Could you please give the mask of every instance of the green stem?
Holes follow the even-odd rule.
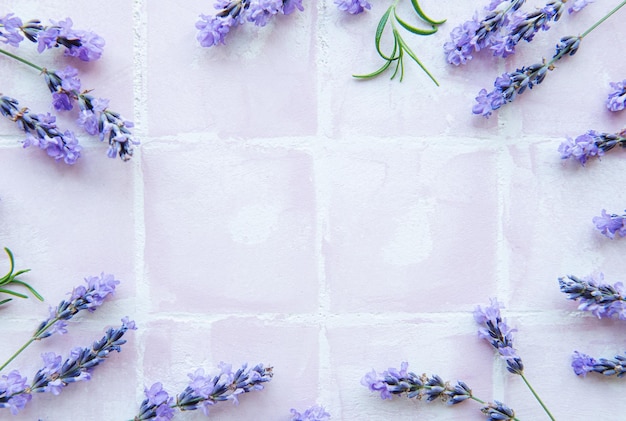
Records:
[[[25,59],[10,52],[0,48],[0,53],[1,53],[21,62],[41,72],[43,72],[44,70],[45,69]]]
[[[626,4],[626,0],[623,0],[622,2],[606,15],[598,21],[588,29],[580,35],[581,40],[582,39],[611,16],[615,13],[622,7]]]
[[[548,409],[544,403],[530,384],[522,372],[520,375],[523,380],[531,392],[542,407],[546,413],[552,421],[555,421],[555,419]],[[623,2],[626,3],[626,0]]]
[[[36,340],[40,339],[40,336],[55,323],[60,320],[56,317],[51,320],[45,325],[40,329],[34,333],[32,337],[24,344],[4,363],[0,367],[0,373],[7,366],[22,352],[31,344]]]

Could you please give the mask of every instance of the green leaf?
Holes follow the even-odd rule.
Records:
[[[434,77],[426,68],[421,62],[415,54],[410,48],[404,41],[401,37],[398,36],[398,40],[400,44],[400,48],[407,52],[407,53],[422,69],[431,79],[437,86],[440,86],[436,79]]]
[[[380,20],[376,30],[375,39],[375,43],[378,54],[385,60],[393,60],[393,57],[387,57],[382,51],[380,45],[380,41],[385,27],[388,21],[390,15],[393,10],[394,6],[392,4],[383,15]]]
[[[12,253],[8,248],[4,247],[5,252],[6,252],[9,257],[10,267],[9,271],[4,277],[0,278],[0,285],[3,285],[11,282],[12,275],[14,268],[14,258]]]
[[[431,29],[421,29],[410,25],[401,19],[394,10],[394,16],[396,20],[402,27],[411,32],[418,35],[424,35],[424,36],[433,34],[437,31],[437,27],[433,25]]]
[[[393,61],[394,60],[387,60],[383,66],[377,70],[373,72],[367,74],[359,75],[352,75],[353,77],[361,79],[368,79],[373,78],[383,73],[390,65]]]
[[[440,25],[447,21],[446,20],[446,19],[438,21],[432,19],[425,14],[421,8],[418,2],[418,0],[411,0],[411,2],[418,16],[426,22],[432,25]]]
[[[7,303],[13,300],[10,298],[6,298],[8,299],[5,299],[1,301],[0,300],[0,305]]]
[[[41,301],[44,301],[44,298],[32,287],[28,284],[22,281],[18,280],[14,280],[13,283],[21,285],[28,289],[35,297]]]
[[[0,289],[0,293],[4,293],[10,295],[12,295],[17,297],[25,299],[29,297],[25,295],[17,292],[5,289]]]

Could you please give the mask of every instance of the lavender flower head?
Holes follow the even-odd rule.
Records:
[[[20,42],[25,38],[20,34],[20,29],[22,25],[22,20],[18,17],[14,16],[14,13],[9,13],[0,19],[0,41],[6,44],[10,45],[14,47],[19,47]]]
[[[479,337],[488,341],[498,352],[507,365],[507,370],[515,374],[523,375],[523,364],[521,359],[513,347],[513,342],[512,333],[517,330],[509,328],[505,320],[501,317],[500,310],[503,307],[495,298],[491,300],[491,305],[484,308],[478,306],[474,312],[474,319],[480,326],[478,333]]]
[[[420,376],[408,371],[408,363],[403,361],[399,370],[395,368],[390,368],[386,371],[379,373],[373,370],[365,375],[361,380],[361,384],[366,387],[372,392],[379,393],[382,400],[391,399],[395,396],[405,396],[410,399],[413,398],[420,399],[424,398],[428,402],[438,399],[451,405],[457,404],[466,400],[472,397],[471,389],[463,382],[459,381],[454,387],[443,381],[439,376],[435,375],[429,377],[424,374]]]
[[[601,273],[597,275],[597,280],[590,275],[582,279],[572,275],[566,277],[559,278],[560,291],[568,295],[568,299],[579,301],[578,310],[590,312],[598,318],[608,318],[615,317],[622,320],[626,320],[626,290],[622,282],[618,282],[612,285],[603,283],[604,275]]]
[[[302,0],[218,0],[214,5],[218,12],[214,15],[210,15],[200,14],[200,20],[196,22],[195,26],[199,31],[196,37],[201,46],[208,47],[225,44],[225,39],[231,29],[248,21],[253,23],[258,26],[264,26],[268,23],[269,19],[278,14],[282,14],[287,15],[292,13],[297,9],[303,11]]]
[[[511,421],[515,419],[515,414],[513,410],[501,402],[496,401],[493,403],[491,403],[482,408],[481,410],[484,414],[488,416],[487,421]]]
[[[569,0],[571,1],[571,5],[568,9],[568,13],[572,14],[580,11],[588,5],[594,2],[594,0]]]
[[[31,400],[32,396],[27,390],[27,378],[21,376],[17,370],[13,370],[7,375],[2,375],[0,378],[0,408],[8,408],[13,415],[16,415],[20,410],[24,409],[25,405]]]
[[[494,90],[489,92],[485,89],[481,89],[476,99],[476,104],[472,107],[472,112],[488,118],[493,112],[505,104],[513,101],[517,96],[543,82],[548,72],[554,69],[554,63],[566,55],[573,55],[577,52],[582,38],[575,36],[563,37],[557,45],[555,53],[550,61],[543,60],[541,63],[536,63],[530,66],[517,69],[512,72],[503,74],[494,81]]]
[[[39,20],[33,20],[29,21],[24,25],[20,25],[20,29],[25,36],[32,42],[37,43],[38,52],[41,53],[48,49],[57,48],[62,46],[65,47],[65,55],[78,58],[83,61],[94,61],[101,57],[105,43],[104,39],[95,33],[90,31],[72,29],[73,22],[69,17],[64,20],[58,21],[51,20],[52,25],[48,26],[43,26]]]
[[[558,150],[560,153],[562,159],[577,159],[583,167],[590,157],[600,156],[604,155],[604,150],[598,147],[598,132],[590,131],[573,139],[569,137],[560,145]]]
[[[0,113],[4,116],[17,123],[18,127],[27,134],[23,142],[23,147],[36,146],[46,151],[46,153],[57,161],[62,161],[70,165],[75,163],[80,156],[81,147],[73,132],[67,130],[61,133],[56,124],[56,117],[50,114],[31,114],[28,108],[17,109],[19,104],[17,100],[0,94]]]
[[[146,398],[141,405],[139,413],[134,419],[134,421],[148,420],[161,421],[168,421],[172,419],[175,413],[172,407],[173,403],[173,398],[169,396],[167,392],[163,388],[161,382],[156,382],[149,389],[145,387],[144,391]]]
[[[573,356],[571,365],[576,375],[583,376],[590,372],[593,372],[607,376],[615,376],[619,378],[626,375],[626,356],[618,355],[611,359],[602,358],[596,359],[586,354],[575,351]]]
[[[366,9],[370,10],[372,5],[366,0],[334,0],[334,4],[337,5],[338,9],[353,15],[363,13]]]
[[[622,110],[626,107],[626,80],[619,82],[611,82],[610,84],[612,91],[610,92],[606,101],[606,105],[609,110],[614,112]]]
[[[50,352],[42,354],[44,365],[35,375],[29,391],[39,393],[51,393],[56,396],[71,383],[90,380],[94,368],[105,361],[112,352],[121,352],[121,346],[127,342],[122,338],[127,331],[136,329],[135,323],[124,316],[121,327],[115,328],[109,328],[103,337],[88,347],[77,347],[71,350],[69,357],[62,363],[62,358]]]
[[[609,238],[614,239],[616,235],[623,237],[626,237],[626,215],[608,214],[605,209],[602,209],[601,215],[594,217],[592,221],[596,227],[601,233]]]
[[[86,91],[80,92],[81,86],[77,70],[68,65],[63,71],[54,71],[44,70],[43,74],[49,89],[53,97],[53,105],[57,111],[73,109],[73,101],[77,101],[80,111],[77,122],[89,135],[98,135],[101,142],[107,139],[109,146],[107,154],[111,159],[118,156],[125,161],[129,160],[134,152],[133,147],[139,144],[129,129],[133,127],[133,123],[124,119],[119,113],[112,111],[108,108],[109,99],[96,98]]]
[[[238,403],[238,395],[256,390],[262,390],[265,383],[270,381],[273,375],[271,366],[266,368],[259,364],[249,369],[246,363],[234,373],[230,364],[220,363],[220,373],[215,376],[206,376],[203,369],[199,369],[189,375],[191,381],[184,391],[176,396],[176,406],[181,410],[190,410],[201,409],[205,415],[209,415],[209,409],[218,402],[230,400],[234,403]]]
[[[326,412],[324,408],[318,405],[315,405],[305,410],[303,413],[301,413],[292,407],[291,411],[292,417],[290,421],[329,421],[331,418],[330,414]]]
[[[103,273],[98,277],[94,276],[85,278],[86,286],[83,285],[75,287],[72,292],[69,300],[62,300],[58,306],[54,308],[50,308],[50,314],[49,318],[42,322],[35,333],[34,337],[38,340],[46,338],[56,333],[63,334],[67,332],[66,328],[67,322],[79,312],[83,310],[87,310],[93,312],[104,303],[105,299],[115,293],[116,285],[120,283],[113,275]]]

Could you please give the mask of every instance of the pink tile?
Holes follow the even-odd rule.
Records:
[[[146,225],[146,260],[154,310],[204,312],[210,307],[212,312],[268,311],[309,312],[317,306],[317,265],[315,255],[315,208],[311,157],[306,153],[278,148],[254,147],[239,143],[211,142],[169,145],[165,154],[160,145],[144,149]],[[173,288],[178,284],[184,288]]]
[[[474,152],[440,146],[437,150],[429,148],[361,148],[357,150],[339,150],[327,159],[328,171],[335,175],[329,184],[330,193],[329,230],[324,247],[326,273],[334,311],[441,311],[447,309],[468,309],[494,292],[497,215],[495,152],[488,149]]]
[[[510,248],[510,281],[512,286],[511,307],[522,309],[535,308],[552,308],[563,299],[558,287],[558,277],[570,274],[582,276],[598,271],[605,273],[616,282],[623,279],[619,258],[626,250],[626,243],[611,240],[603,236],[595,229],[591,219],[605,208],[618,212],[624,207],[620,195],[615,195],[612,184],[598,182],[608,170],[626,169],[626,162],[616,156],[608,156],[602,161],[593,161],[582,167],[576,162],[562,162],[556,149],[558,145],[549,141],[529,146],[510,146],[512,172],[510,190],[505,201],[504,224],[504,234]]]
[[[207,373],[218,374],[218,364],[222,361],[233,364],[233,369],[247,362],[251,366],[261,363],[273,367],[275,375],[263,391],[256,391],[240,397],[240,405],[235,407],[228,403],[217,404],[211,412],[211,417],[220,420],[251,419],[279,419],[288,417],[290,408],[315,403],[317,390],[318,351],[317,328],[313,326],[292,326],[280,320],[262,321],[253,317],[230,317],[207,324],[195,322],[178,322],[163,320],[151,323],[146,338],[145,377],[147,383],[162,381],[166,389],[173,393],[177,390],[183,390],[188,381],[187,374],[202,366]]]
[[[120,161],[107,158],[103,150],[88,150],[75,166],[55,162],[39,150],[24,150],[20,149],[2,149],[3,164],[0,168],[0,177],[4,182],[0,196],[0,235],[2,246],[10,248],[16,257],[17,269],[29,268],[33,270],[23,276],[23,280],[29,283],[54,305],[77,285],[83,284],[85,277],[98,275],[102,272],[114,274],[122,283],[119,287],[118,299],[129,298],[134,292],[134,229],[131,166]],[[13,306],[10,313],[27,317],[33,313],[47,315],[48,305],[29,300]],[[8,270],[8,261],[2,250],[0,265]]]
[[[221,137],[249,138],[303,135],[315,134],[317,124],[316,59],[309,28],[316,17],[314,7],[307,4],[307,13],[296,13],[286,16],[276,16],[276,21],[263,28],[257,28],[250,24],[237,28],[228,35],[227,44],[204,49],[195,39],[197,31],[194,26],[200,13],[211,15],[216,12],[209,3],[196,0],[182,4],[149,2],[147,8],[149,23],[148,46],[148,66],[160,70],[151,73],[148,82],[149,131],[151,135],[158,136],[201,131],[216,133]],[[175,30],[171,26],[171,16],[177,16],[178,23]]]
[[[476,335],[472,317],[469,312],[465,317],[451,317],[441,323],[426,319],[409,319],[390,324],[373,320],[368,326],[334,327],[328,331],[331,360],[333,389],[337,389],[336,405],[340,407],[340,413],[332,414],[343,419],[359,419],[367,416],[373,419],[388,419],[395,417],[410,419],[417,416],[421,419],[474,420],[484,419],[477,404],[470,402],[454,407],[449,407],[439,402],[412,401],[405,398],[386,401],[360,384],[362,377],[373,369],[379,373],[392,367],[399,369],[402,361],[409,362],[408,370],[417,374],[438,375],[444,380],[454,384],[459,379],[471,387],[475,395],[486,400],[491,399],[491,366],[493,359],[488,349],[484,349]]]

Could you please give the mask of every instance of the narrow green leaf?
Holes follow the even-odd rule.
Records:
[[[418,35],[424,35],[424,36],[433,34],[437,31],[437,27],[433,25],[431,29],[421,29],[410,25],[401,19],[394,10],[394,15],[396,20],[402,27],[411,32]]]
[[[44,301],[44,298],[32,287],[28,284],[22,281],[18,280],[14,280],[13,283],[21,285],[28,289],[35,297],[41,301]]]
[[[401,70],[401,74],[400,81],[402,81],[403,75],[403,51],[401,47],[400,46],[399,52],[399,56],[397,64],[393,74],[392,75],[390,79],[393,80],[396,76],[397,75],[399,70]]]
[[[0,300],[0,305],[4,304],[13,300],[10,298],[6,298],[8,299],[5,299],[1,301]]]
[[[418,0],[411,0],[411,2],[418,16],[426,22],[432,25],[440,25],[447,21],[445,19],[438,21],[432,19],[425,14],[421,8],[418,2]]]
[[[390,14],[393,10],[393,6],[392,4],[383,15],[380,20],[376,30],[375,39],[376,50],[381,57],[386,60],[393,60],[393,57],[387,57],[382,51],[380,46],[380,42],[384,29],[388,22]]]
[[[28,272],[32,270],[30,269],[24,269],[26,270],[21,270],[17,272],[14,274],[13,274],[12,278],[14,279],[18,276],[20,275]]]
[[[440,86],[436,79],[434,77],[428,70],[421,62],[415,54],[410,48],[404,41],[401,37],[397,37],[400,44],[400,48],[406,52],[422,69],[431,79],[437,86]]]
[[[5,251],[9,257],[10,267],[9,271],[4,277],[0,278],[0,285],[6,284],[6,283],[10,282],[11,276],[13,272],[14,268],[14,258],[12,253],[7,247],[3,247]]]
[[[10,295],[11,295],[22,298],[27,298],[29,297],[25,295],[17,292],[5,289],[0,289],[0,293],[4,293]]]
[[[352,75],[353,77],[361,79],[368,79],[373,78],[381,74],[389,67],[393,60],[387,60],[383,66],[377,70],[373,72],[367,74],[361,75]]]

